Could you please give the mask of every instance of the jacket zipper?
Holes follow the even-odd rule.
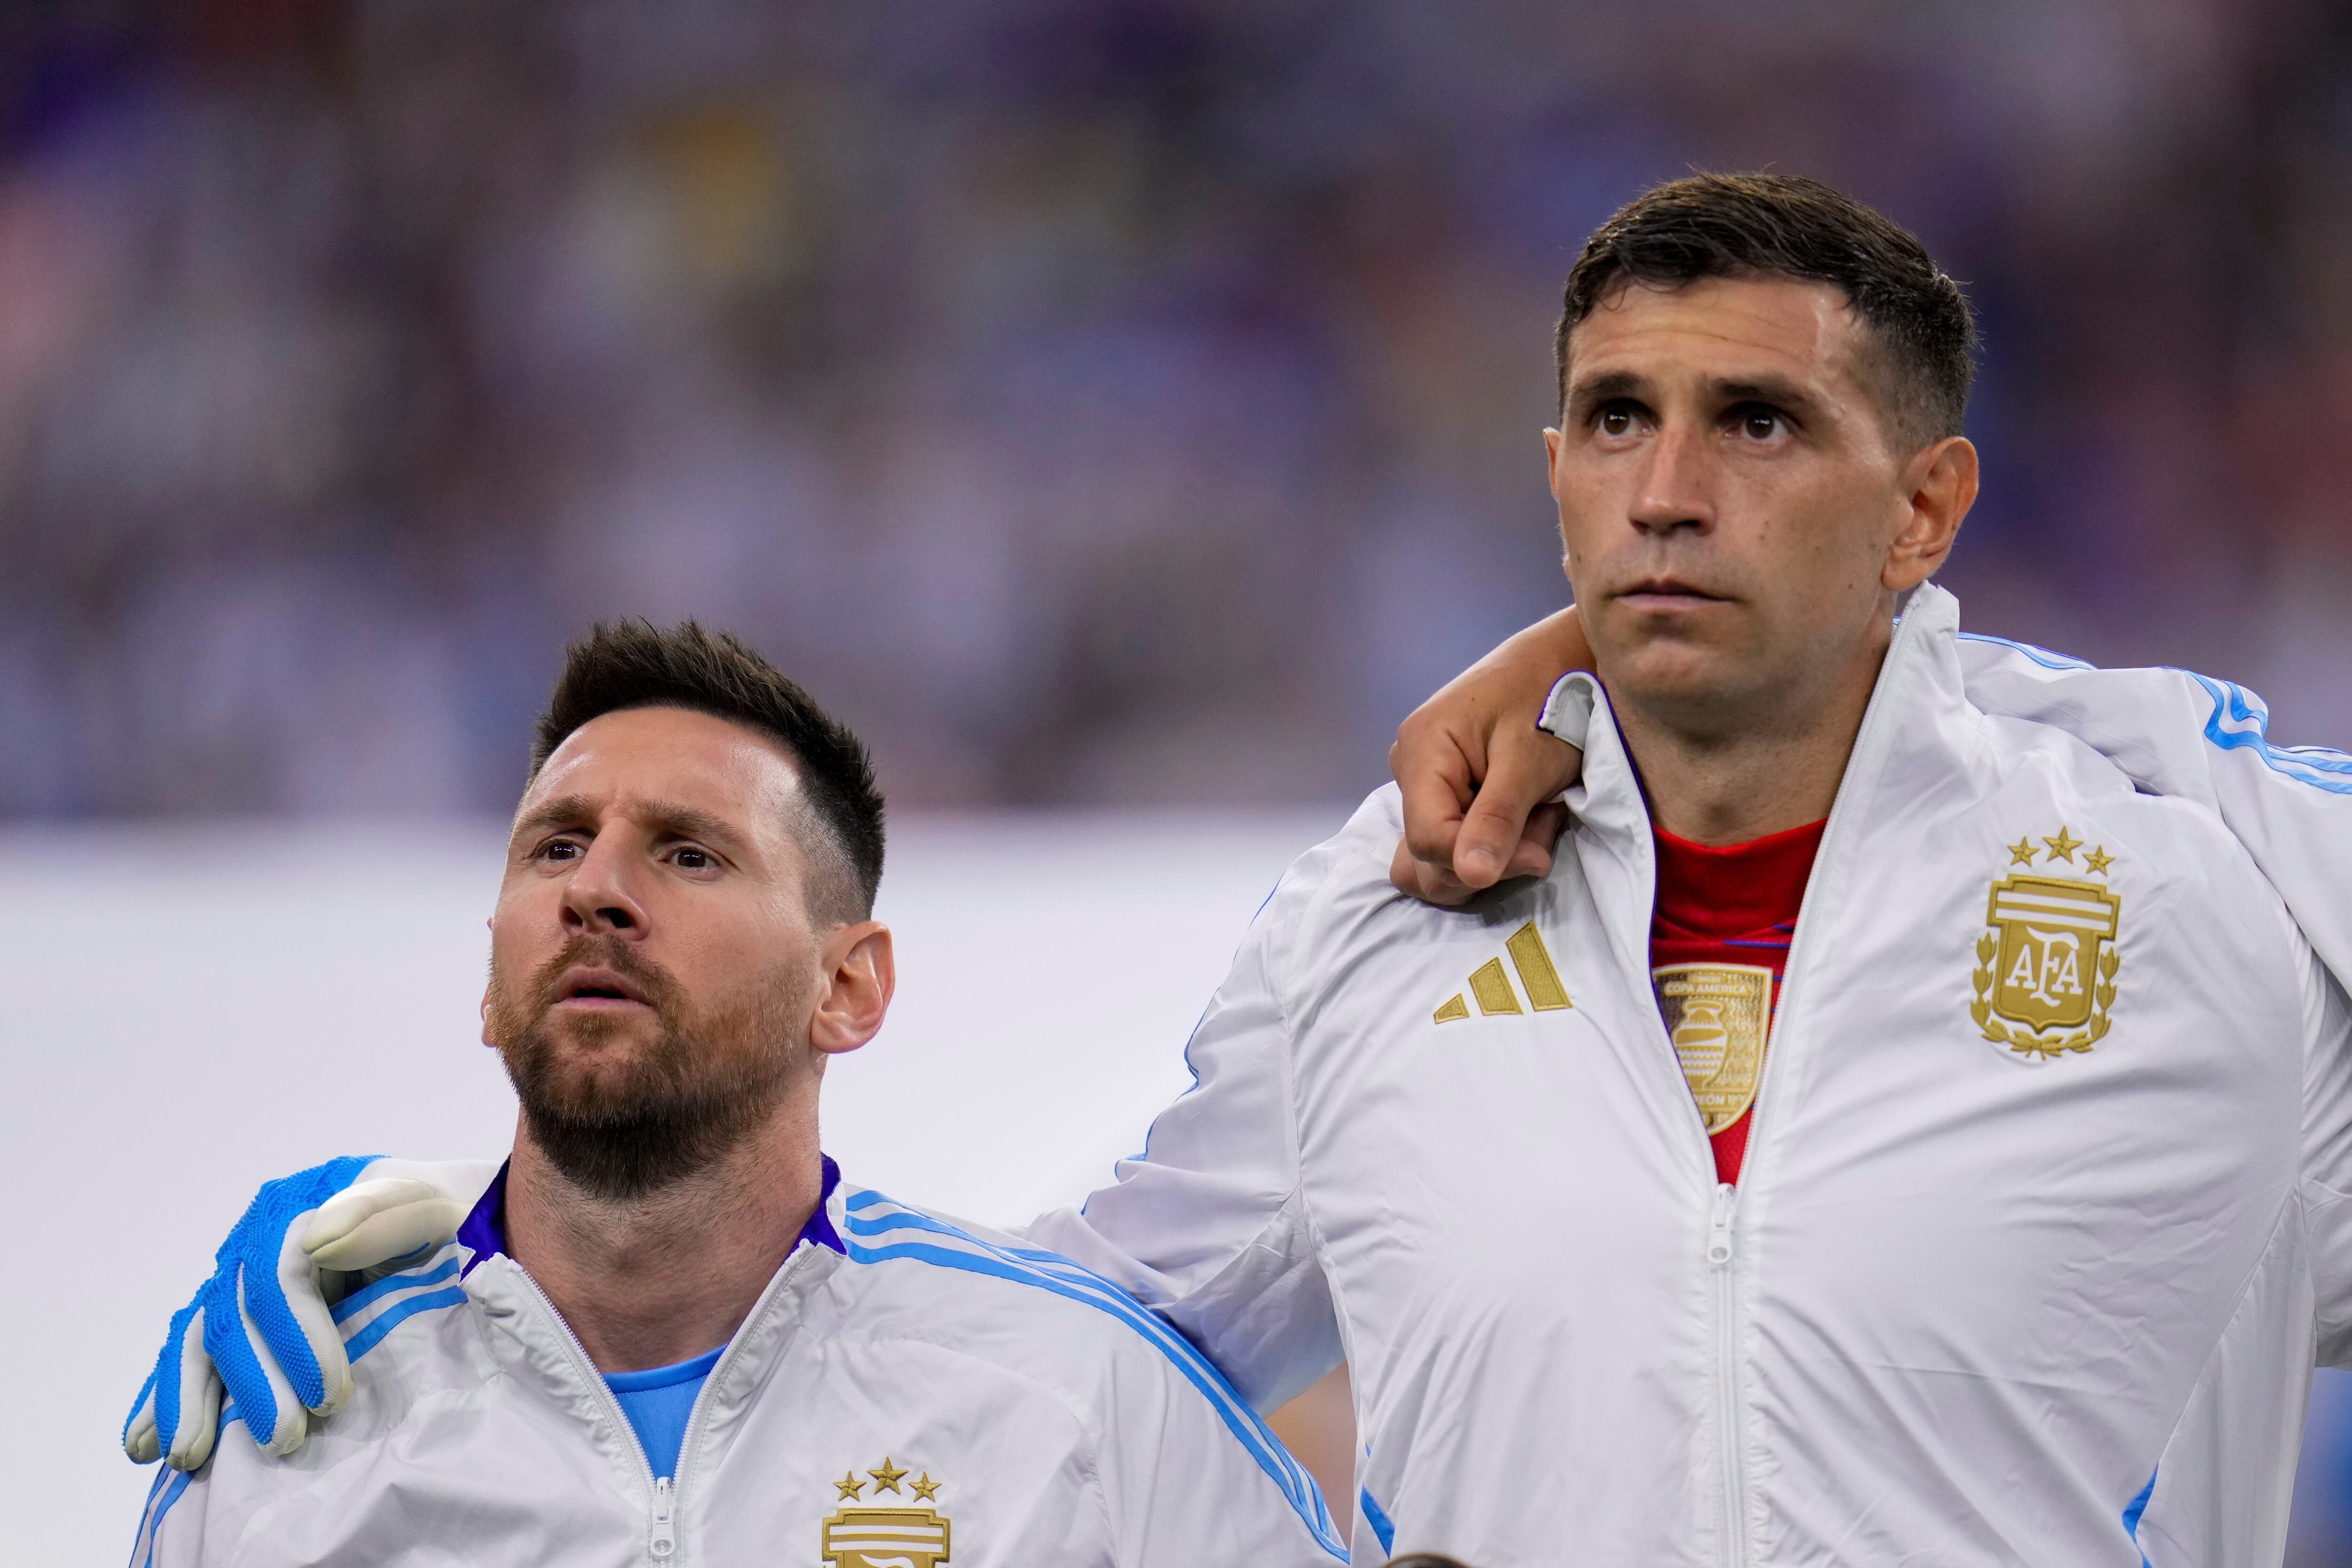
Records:
[[[1743,1186],[1717,1182],[1711,1198],[1706,1260],[1713,1281],[1717,1330],[1716,1403],[1723,1484],[1721,1521],[1726,1568],[1747,1568],[1749,1555],[1745,1517],[1747,1483],[1741,1432],[1737,1302],[1737,1218]],[[1750,1151],[1756,1148],[1753,1128],[1763,1121],[1767,1092],[1775,1079],[1782,1041],[1777,1016],[1770,1026],[1758,1091],[1751,1106]],[[1811,949],[1807,938],[1812,925],[1801,906],[1797,934],[1783,968],[1781,993],[1785,1004],[1788,981],[1800,973],[1800,957]],[[1876,688],[1849,757],[1848,774],[1885,720],[1875,703]],[[1816,868],[1825,864],[1840,822],[1843,783],[1814,858]],[[1905,649],[1907,618],[1898,615],[1879,681]],[[1693,1120],[1706,1139],[1704,1122],[1692,1103]],[[1652,860],[1650,894],[1655,898],[1656,867]],[[1815,885],[1809,881],[1804,905],[1811,905]],[[1671,1040],[1666,1039],[1668,1061],[1674,1060]]]
[[[657,1559],[667,1559],[676,1552],[676,1539],[674,1523],[675,1492],[673,1481],[668,1478],[656,1478],[648,1546],[650,1553]]]
[[[1738,1212],[1747,1184],[1717,1183],[1714,1205],[1707,1218],[1707,1268],[1715,1276],[1715,1401],[1717,1437],[1724,1451],[1724,1568],[1748,1568],[1748,1455],[1740,1431],[1740,1335],[1738,1324]],[[1757,1097],[1748,1112],[1748,1150],[1757,1151],[1756,1128],[1763,1124],[1768,1094],[1780,1074],[1773,1071],[1786,1051],[1779,1016],[1775,1016],[1764,1046],[1764,1071],[1757,1082]],[[1780,1004],[1788,1004],[1788,983],[1801,973],[1801,958],[1811,951],[1812,921],[1806,916],[1820,883],[1807,878],[1803,906],[1797,910],[1797,932],[1780,972]],[[1872,686],[1869,707],[1846,755],[1846,776],[1853,776],[1853,763],[1886,720],[1877,703],[1877,686]],[[1842,779],[1813,858],[1813,868],[1830,864],[1830,844],[1835,844],[1846,790]],[[1906,616],[1895,616],[1895,630],[1879,668],[1879,685],[1906,649]],[[1651,870],[1651,898],[1656,898],[1656,870]]]
[[[604,1408],[608,1418],[628,1443],[650,1490],[646,1552],[655,1562],[668,1563],[677,1551],[677,1521],[682,1485],[695,1458],[708,1396],[737,1354],[743,1330],[759,1319],[767,1304],[802,1267],[802,1256],[814,1244],[803,1244],[770,1282],[713,1366],[697,1397],[682,1437],[676,1480],[653,1476],[650,1461],[616,1398],[573,1332],[541,1286],[520,1264],[508,1260],[545,1308],[575,1368]]]
[[[630,1448],[651,1498],[648,1519],[647,1552],[655,1561],[666,1563],[676,1553],[676,1490],[669,1479],[654,1477],[649,1458],[614,1396],[572,1329],[543,1290],[522,1266],[509,1259],[515,1272],[528,1283],[553,1323],[574,1368]]]
[[[698,1456],[698,1441],[709,1396],[738,1356],[745,1331],[761,1319],[772,1300],[795,1276],[818,1244],[805,1241],[797,1247],[762,1292],[726,1345],[698,1391],[681,1437],[676,1488],[667,1479],[657,1482],[654,1535],[649,1546],[656,1557],[666,1560],[676,1549],[667,1505],[680,1490]]]
[[[1710,1218],[1706,1257],[1713,1281],[1717,1345],[1717,1435],[1722,1468],[1722,1524],[1727,1568],[1745,1568],[1747,1547],[1744,1514],[1746,1486],[1743,1445],[1740,1430],[1734,1221],[1738,1188],[1730,1183],[1718,1183],[1715,1189]]]

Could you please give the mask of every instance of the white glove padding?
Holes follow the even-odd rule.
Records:
[[[311,1264],[326,1274],[349,1276],[356,1282],[321,1291],[330,1306],[350,1291],[388,1276],[407,1262],[454,1239],[473,1201],[454,1197],[429,1181],[412,1176],[387,1176],[357,1181],[314,1211],[299,1239],[299,1248]]]
[[[349,1397],[352,1379],[331,1305],[354,1290],[400,1270],[449,1242],[497,1169],[493,1162],[436,1163],[346,1158],[265,1185],[216,1255],[215,1274],[173,1320],[163,1352],[123,1431],[124,1449],[135,1462],[164,1458],[176,1469],[195,1470],[210,1457],[221,1422],[224,1387],[257,1444],[274,1456],[293,1452],[307,1437],[307,1412],[328,1416]]]

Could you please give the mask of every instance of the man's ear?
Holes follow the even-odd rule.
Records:
[[[820,959],[825,966],[822,989],[810,1026],[811,1045],[829,1054],[851,1051],[866,1044],[879,1030],[895,990],[895,961],[891,932],[880,923],[869,920],[839,927],[826,938]]]
[[[1904,476],[1906,515],[1882,569],[1882,586],[1892,592],[1903,592],[1933,576],[1948,555],[1978,491],[1979,465],[1977,451],[1966,438],[1954,436],[1929,444],[1906,463]]]

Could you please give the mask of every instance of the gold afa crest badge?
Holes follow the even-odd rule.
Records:
[[[833,1484],[845,1506],[822,1522],[820,1548],[823,1561],[835,1568],[936,1568],[950,1562],[950,1523],[934,1506],[887,1506],[879,1500],[885,1492],[934,1505],[940,1485],[925,1471],[919,1479],[908,1479],[908,1471],[886,1457],[880,1467],[863,1473],[871,1478],[872,1499],[862,1497],[867,1486],[854,1469]]]
[[[1990,891],[1985,928],[1978,939],[1971,1015],[1985,1039],[2041,1061],[2089,1051],[2108,1033],[2121,959],[2116,945],[2122,899],[2102,883],[2045,873],[2012,873],[1996,881]],[[2063,826],[2050,844],[2049,860],[2072,862],[2073,852],[2083,847]],[[2100,848],[2088,854],[2086,868],[2102,877],[2114,858]],[[2013,863],[2031,864],[2037,852],[2025,838],[2010,849]]]

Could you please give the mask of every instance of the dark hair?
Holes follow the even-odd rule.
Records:
[[[846,920],[870,915],[885,858],[884,801],[876,786],[869,754],[855,735],[821,708],[804,689],[730,633],[709,633],[691,620],[666,631],[639,620],[595,625],[587,639],[571,645],[548,707],[536,722],[530,765],[532,779],[568,736],[594,718],[615,711],[653,706],[682,707],[742,725],[782,743],[799,763],[802,793],[825,841],[845,862],[847,877],[837,890],[811,889]]]
[[[1890,433],[1916,446],[1961,434],[1979,336],[1960,286],[1938,270],[1921,242],[1889,218],[1816,181],[1798,176],[1699,174],[1657,185],[1623,207],[1589,238],[1568,277],[1554,346],[1562,403],[1566,402],[1570,335],[1614,289],[1630,281],[1676,288],[1712,277],[1780,276],[1825,282],[1842,288],[1881,347]]]

